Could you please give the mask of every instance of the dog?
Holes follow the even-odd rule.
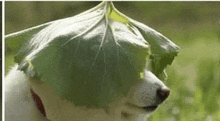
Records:
[[[170,92],[168,87],[165,86],[163,82],[156,77],[153,73],[146,69],[144,78],[138,81],[130,90],[127,96],[117,99],[109,105],[109,108],[105,109],[88,109],[85,107],[76,107],[72,103],[62,99],[56,94],[53,88],[43,83],[41,84],[37,83],[37,80],[27,77],[23,72],[18,70],[18,65],[15,65],[10,71],[6,77],[6,81],[5,88],[6,96],[5,100],[6,102],[5,117],[6,121],[63,121],[126,121],[145,121],[148,116],[157,109],[160,104],[168,97]],[[39,98],[37,103],[34,102],[38,99],[33,97],[35,95]],[[43,106],[39,107],[39,100]]]

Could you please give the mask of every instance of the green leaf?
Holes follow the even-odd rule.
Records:
[[[37,31],[29,32],[24,35],[28,35],[27,41],[15,57],[15,61],[19,64],[19,69],[25,72],[28,77],[39,78],[42,82],[47,84],[54,88],[58,95],[72,102],[77,106],[98,107],[105,107],[115,99],[121,96],[126,96],[132,86],[137,83],[137,80],[143,77],[144,69],[145,69],[150,58],[148,57],[156,57],[153,61],[152,65],[158,74],[162,72],[156,70],[164,70],[165,66],[157,66],[161,63],[168,59],[165,65],[172,62],[173,58],[169,60],[169,57],[174,57],[178,50],[176,45],[160,34],[152,29],[133,20],[119,12],[113,5],[112,2],[103,2],[95,7],[76,16],[51,22]],[[22,34],[18,34],[18,41],[24,41],[22,39]],[[14,36],[9,36],[8,39],[9,39]]]
[[[5,41],[7,45],[10,49],[13,52],[17,52],[23,43],[26,43],[34,34],[39,32],[42,29],[49,25],[51,23],[47,23],[45,24],[44,24],[34,27],[27,29],[21,31],[6,35],[5,37]]]

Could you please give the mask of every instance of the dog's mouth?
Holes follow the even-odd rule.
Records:
[[[141,107],[143,110],[148,111],[153,111],[157,109],[158,105],[153,106]]]
[[[126,103],[127,106],[134,109],[138,109],[143,111],[146,112],[150,112],[155,111],[158,107],[160,105],[154,105],[142,107],[135,105],[131,103]]]
[[[126,103],[126,104],[128,108],[128,110],[123,110],[121,113],[122,118],[126,118],[125,119],[132,117],[133,115],[140,114],[140,113],[143,114],[149,114],[156,110],[157,109],[159,105],[155,105],[142,107],[135,105],[131,103]]]

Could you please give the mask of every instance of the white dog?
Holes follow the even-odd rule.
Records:
[[[163,79],[165,67],[172,62],[179,49],[175,44],[161,34],[151,28],[124,15],[118,11],[111,2],[105,2],[81,14],[72,17],[51,22],[15,33],[6,36],[6,42],[12,49],[16,46],[18,41],[22,41],[24,44],[18,53],[15,57],[16,65],[11,69],[6,77],[5,87],[6,121],[107,121],[144,121],[168,96],[170,92],[160,79]]]

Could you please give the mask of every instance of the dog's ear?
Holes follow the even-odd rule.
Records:
[[[40,25],[30,28],[17,32],[9,34],[5,36],[5,43],[10,50],[10,51],[14,53],[18,52],[19,48],[25,43],[34,35],[44,28],[51,24],[53,22],[48,22],[50,23],[47,23]]]

